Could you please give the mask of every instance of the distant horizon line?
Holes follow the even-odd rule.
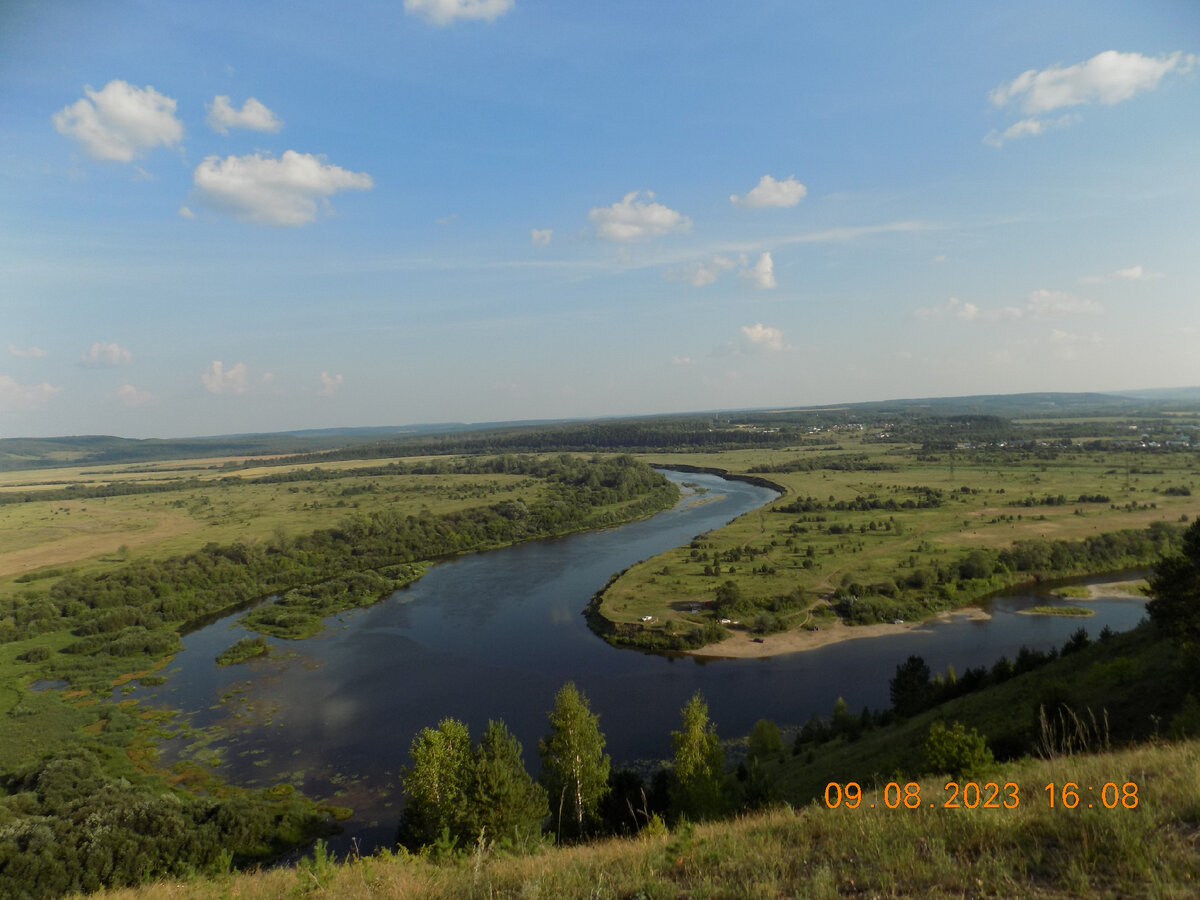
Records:
[[[393,435],[409,432],[429,435],[445,433],[451,430],[476,431],[491,428],[514,428],[567,423],[617,421],[742,413],[774,414],[839,411],[859,407],[893,404],[906,404],[1030,397],[1075,397],[1090,396],[1129,399],[1155,399],[1151,395],[1169,395],[1173,393],[1195,391],[1200,399],[1200,385],[1100,391],[1023,391],[1011,393],[989,393],[919,397],[901,397],[873,400],[790,406],[732,407],[666,412],[597,415],[466,422],[462,421],[422,422],[388,425],[308,427],[267,431],[134,438],[115,434],[90,434],[26,435],[0,438],[0,444],[9,441],[52,441],[95,438],[112,438],[129,441],[209,441],[283,435],[291,436],[377,433]]]

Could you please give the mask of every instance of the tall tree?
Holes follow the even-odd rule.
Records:
[[[476,751],[473,777],[468,804],[469,829],[475,839],[485,837],[511,847],[524,847],[537,839],[541,832],[541,826],[549,811],[545,789],[533,781],[524,767],[521,744],[508,730],[503,721],[490,721]]]
[[[932,699],[931,670],[921,656],[911,654],[905,662],[897,666],[896,675],[889,683],[890,697],[896,714],[903,717],[909,717],[919,713],[928,707]]]
[[[777,758],[783,754],[783,742],[779,728],[773,721],[766,719],[761,719],[756,722],[751,731],[749,738],[747,757],[761,762]]]
[[[410,750],[413,765],[402,772],[402,787],[407,799],[400,825],[399,842],[413,849],[433,843],[446,831],[456,840],[465,842],[473,838],[464,826],[467,812],[468,791],[471,786],[475,765],[468,728],[465,724],[453,718],[445,718],[434,728],[426,727],[414,737]]]
[[[674,789],[672,793],[672,805],[676,815],[694,820],[711,817],[720,813],[724,805],[724,756],[715,729],[708,716],[708,708],[698,691],[683,707],[681,728],[671,734],[674,756]]]
[[[1147,605],[1147,611],[1150,618],[1162,631],[1188,646],[1200,642],[1200,518],[1184,532],[1182,552],[1166,558],[1156,565],[1154,576],[1149,581],[1151,598]]]
[[[573,682],[568,682],[556,695],[554,708],[547,714],[552,732],[538,743],[542,769],[539,779],[547,792],[560,841],[565,833],[574,838],[582,837],[594,821],[599,803],[609,790],[610,757],[604,752],[605,738],[598,726],[598,716],[592,713],[586,697],[578,690]]]

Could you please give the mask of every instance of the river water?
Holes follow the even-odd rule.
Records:
[[[669,735],[687,698],[700,689],[721,736],[745,735],[759,717],[785,724],[803,723],[814,711],[826,716],[840,695],[853,710],[888,706],[888,680],[908,654],[920,653],[936,673],[951,664],[959,671],[1015,654],[1022,644],[1039,650],[1061,645],[1081,624],[1094,636],[1106,624],[1118,631],[1131,628],[1144,616],[1144,601],[1124,596],[1088,602],[1095,614],[1087,619],[1019,615],[1020,608],[1057,602],[1043,593],[1023,591],[992,600],[990,621],[954,620],[890,636],[844,642],[797,654],[761,660],[701,660],[614,649],[590,632],[581,613],[591,596],[614,573],[720,526],[777,496],[770,489],[709,475],[667,473],[674,481],[700,484],[708,493],[685,496],[674,509],[620,527],[469,555],[436,565],[419,581],[375,606],[329,618],[325,633],[302,642],[272,641],[276,657],[218,668],[214,656],[246,634],[234,615],[185,636],[166,684],[133,692],[140,699],[181,709],[195,728],[215,727],[220,774],[234,783],[261,787],[286,779],[307,793],[356,810],[335,850],[356,838],[362,851],[393,840],[401,803],[396,781],[416,731],[449,715],[464,720],[477,737],[490,718],[502,718],[524,745],[527,768],[537,771],[536,740],[546,732],[546,713],[562,683],[572,679],[592,702],[616,765],[669,757]],[[195,751],[181,738],[163,745],[166,756]]]

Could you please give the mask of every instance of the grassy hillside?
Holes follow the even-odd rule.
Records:
[[[768,773],[778,798],[803,804],[821,796],[829,781],[845,780],[850,772],[861,782],[886,781],[896,772],[924,772],[923,745],[933,722],[962,722],[982,735],[998,759],[1005,760],[1032,754],[1053,755],[1069,749],[1099,751],[1131,742],[1152,740],[1171,734],[1197,734],[1193,700],[1188,699],[1197,689],[1193,669],[1174,642],[1163,641],[1148,624],[1125,634],[1113,635],[1063,656],[884,727],[846,729],[847,733],[798,744],[797,753],[774,764]],[[992,661],[981,661],[993,670]]]
[[[1010,809],[945,809],[945,777],[920,779],[921,808],[888,809],[881,801],[871,810],[866,795],[857,809],[828,809],[823,803],[772,810],[731,821],[541,853],[522,858],[501,858],[481,851],[444,866],[406,855],[384,855],[337,864],[309,859],[299,866],[213,880],[155,884],[105,895],[115,900],[168,897],[193,900],[234,897],[251,900],[292,896],[352,898],[538,898],[1013,897],[1191,897],[1200,883],[1200,742],[1142,746],[1117,752],[1004,765],[987,779],[1019,785],[1019,805]],[[1066,810],[1060,801],[1051,809],[1044,785],[1068,782],[1096,788],[1116,783],[1128,798],[1109,810],[1101,802]],[[1136,808],[1130,790],[1125,784],[1136,784]]]

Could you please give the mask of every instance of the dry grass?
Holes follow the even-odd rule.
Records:
[[[73,500],[48,500],[0,505],[0,594],[22,589],[14,578],[43,569],[71,568],[80,572],[98,571],[137,558],[157,559],[191,552],[210,542],[222,544],[268,540],[281,533],[290,536],[334,526],[352,515],[383,509],[440,514],[486,505],[520,496],[529,502],[538,499],[544,487],[520,475],[359,475],[353,470],[387,464],[389,460],[343,460],[322,464],[321,469],[345,474],[332,480],[271,484],[222,483],[231,476],[246,480],[313,466],[266,466],[245,470],[221,470],[223,459],[132,466],[31,470],[7,474],[9,488],[32,491],[62,489],[64,482],[94,487],[116,481],[155,484],[179,478],[199,480],[203,484],[165,492]],[[365,484],[374,486],[370,492],[359,491]]]

